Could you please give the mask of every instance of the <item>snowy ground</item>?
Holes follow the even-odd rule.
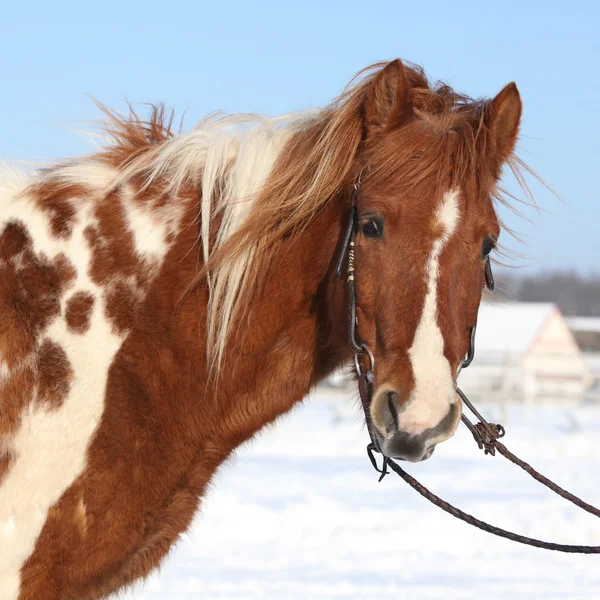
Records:
[[[221,470],[191,529],[165,562],[161,571],[123,597],[128,600],[241,599],[295,600],[478,599],[600,599],[600,557],[564,555],[525,547],[488,535],[458,521],[428,503],[393,473],[379,485],[364,452],[367,438],[357,406],[350,394],[322,389],[297,410],[245,447]],[[431,460],[406,468],[433,491],[476,516],[524,534],[567,543],[600,545],[600,521],[555,497],[501,457],[489,458],[479,451],[463,425],[454,438],[439,446]],[[539,407],[530,415],[517,406],[510,411],[505,442],[509,448],[567,488],[597,506],[600,502],[600,406],[551,405]],[[499,418],[493,406],[482,407],[491,420]]]

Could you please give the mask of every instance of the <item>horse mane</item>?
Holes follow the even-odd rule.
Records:
[[[257,115],[209,115],[188,133],[176,133],[173,128],[173,113],[162,105],[151,106],[150,117],[142,120],[130,105],[130,114],[124,117],[101,106],[107,118],[103,129],[110,139],[108,146],[93,158],[118,168],[119,174],[114,186],[138,180],[146,191],[156,183],[163,193],[175,195],[190,189],[199,195],[200,244],[203,264],[189,289],[205,279],[209,292],[207,315],[207,353],[210,371],[218,373],[232,324],[247,306],[271,254],[283,240],[307,227],[333,196],[347,186],[361,169],[370,168],[368,176],[392,177],[404,161],[405,186],[430,178],[439,178],[441,156],[461,180],[467,180],[481,168],[490,134],[482,125],[487,103],[458,93],[446,84],[431,85],[420,67],[404,65],[412,93],[414,110],[419,121],[435,132],[423,149],[424,160],[414,161],[414,155],[400,152],[381,164],[371,165],[359,162],[360,149],[364,139],[362,107],[368,90],[385,63],[377,63],[358,73],[343,92],[325,108],[270,118]],[[514,155],[506,160],[525,190],[531,196],[520,170],[525,165]],[[510,205],[510,198],[496,187],[492,195],[501,202]],[[423,143],[415,138],[416,146]]]

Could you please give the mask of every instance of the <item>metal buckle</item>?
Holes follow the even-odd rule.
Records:
[[[371,384],[374,370],[375,360],[373,354],[369,348],[365,343],[360,343],[360,348],[361,346],[363,352],[366,352],[369,358],[370,364],[369,369],[364,374],[360,366],[359,353],[354,353],[354,361],[356,373],[360,377],[364,375]]]

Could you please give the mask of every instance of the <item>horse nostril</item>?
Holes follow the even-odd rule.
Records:
[[[397,394],[393,391],[388,391],[386,395],[387,395],[387,400],[388,408],[392,417],[393,426],[395,431],[398,432],[398,422],[399,422],[397,406],[396,405]]]
[[[422,460],[426,460],[430,458],[434,452],[436,447],[436,445],[434,445],[430,447],[430,448],[424,455],[422,459]]]

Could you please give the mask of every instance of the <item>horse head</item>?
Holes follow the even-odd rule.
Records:
[[[491,101],[474,101],[443,85],[432,89],[419,69],[405,68],[398,59],[383,67],[367,89],[363,107],[364,138],[356,169],[356,228],[353,275],[356,288],[358,336],[376,358],[372,400],[368,409],[373,431],[385,454],[416,462],[430,457],[436,445],[453,435],[461,416],[461,402],[455,390],[456,378],[469,347],[470,333],[475,325],[490,255],[497,242],[501,227],[493,204],[501,168],[513,153],[521,114],[521,100],[515,83],[509,84]]]

